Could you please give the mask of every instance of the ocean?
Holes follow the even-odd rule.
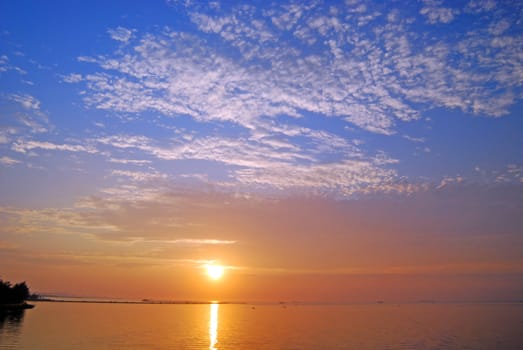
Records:
[[[22,312],[0,315],[0,349],[207,349],[211,350],[284,349],[455,349],[523,349],[523,303],[443,304],[368,304],[318,305],[214,304],[189,305],[181,304],[120,304],[57,302],[35,302],[36,308]]]

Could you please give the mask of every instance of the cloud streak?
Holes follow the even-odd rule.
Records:
[[[7,156],[2,156],[4,157],[0,157],[0,163],[7,166],[11,166],[15,164],[21,163],[20,161]]]
[[[62,144],[57,144],[45,141],[25,141],[21,140],[16,142],[12,146],[12,150],[21,153],[27,153],[27,152],[35,149],[39,149],[55,151],[80,152],[93,153],[97,153],[96,149],[92,147],[82,145]]]
[[[119,41],[123,43],[127,43],[132,37],[133,35],[133,31],[129,29],[122,27],[118,27],[113,29],[108,29],[108,33],[113,40]]]

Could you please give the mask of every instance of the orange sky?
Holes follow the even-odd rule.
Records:
[[[14,281],[26,280],[33,291],[83,296],[204,300],[229,300],[372,301],[376,299],[404,301],[425,299],[446,300],[517,300],[523,291],[522,224],[520,217],[521,197],[501,186],[489,192],[473,188],[450,187],[404,197],[392,196],[387,199],[336,200],[316,197],[292,197],[270,198],[266,196],[243,198],[217,193],[172,193],[132,202],[106,198],[86,198],[70,209],[37,209],[33,210],[3,209],[1,214],[4,219],[1,244],[2,278]],[[220,281],[211,281],[202,267],[212,259],[228,267],[225,275]]]

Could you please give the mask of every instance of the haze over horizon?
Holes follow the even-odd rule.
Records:
[[[488,0],[452,1],[435,0],[405,1],[211,1],[26,1],[1,1],[0,7],[0,279],[27,282],[32,291],[130,299],[310,301],[522,300],[523,294],[523,3]],[[205,266],[213,262],[225,266],[223,277],[214,281],[205,275]]]

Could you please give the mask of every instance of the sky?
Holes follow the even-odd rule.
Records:
[[[0,279],[26,282],[34,292],[74,296],[203,300],[317,301],[516,300],[523,298],[523,5],[515,1],[476,0],[464,1],[223,1],[0,1]],[[214,282],[205,275],[205,265],[213,263],[225,266],[224,278]]]

